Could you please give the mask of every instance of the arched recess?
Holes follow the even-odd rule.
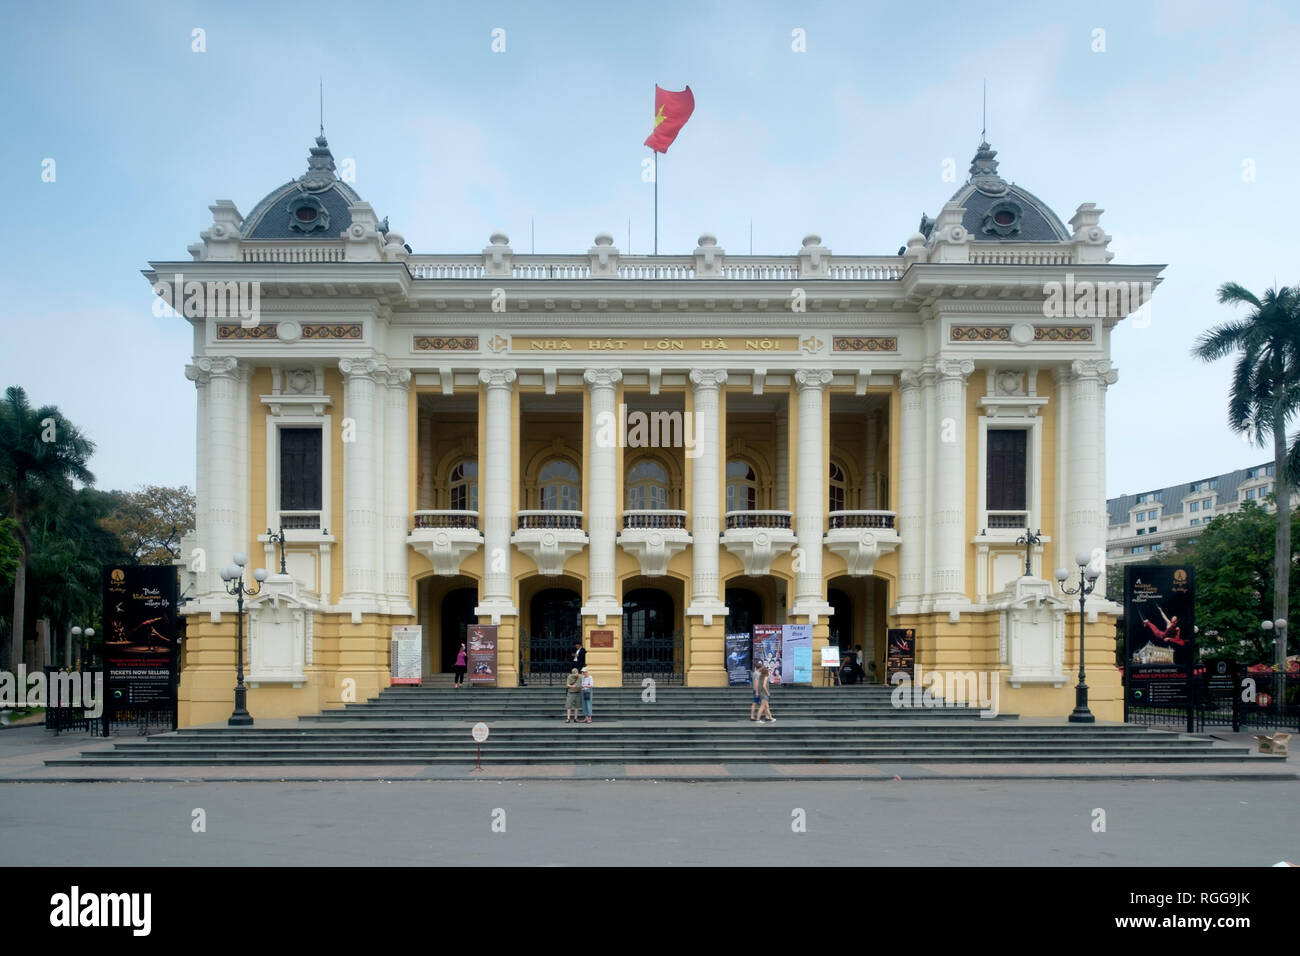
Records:
[[[638,468],[644,461],[658,465],[663,471],[666,479],[666,502],[662,508],[680,511],[683,507],[683,489],[684,483],[682,471],[672,456],[655,451],[637,449],[625,453],[624,506],[625,510],[645,510],[651,506],[633,504],[633,489],[637,481]]]
[[[452,645],[449,657],[447,653],[448,642],[458,640],[463,636],[460,630],[461,624],[478,623],[471,610],[477,605],[481,582],[477,575],[465,574],[446,576],[427,573],[413,580],[413,592],[416,596],[416,621],[422,626],[422,672],[425,676],[450,672],[454,663],[456,646]],[[448,634],[449,626],[444,610],[449,600],[461,610],[454,617],[457,634]],[[473,600],[466,609],[462,606],[471,596]],[[464,592],[458,597],[453,597],[457,592]]]
[[[433,477],[432,481],[434,501],[428,506],[433,509],[444,510],[454,507],[450,504],[450,473],[461,460],[479,460],[476,440],[467,437],[439,458],[433,467]]]
[[[573,505],[572,510],[583,510],[582,463],[580,455],[576,455],[567,447],[557,442],[535,454],[527,463],[521,485],[522,502],[520,507],[524,510],[533,510],[542,509],[541,473],[551,461],[563,461],[572,466],[577,475],[577,502]]]
[[[582,581],[570,575],[550,577],[531,575],[519,581],[518,606],[521,612],[520,628],[521,672],[525,683],[561,682],[569,670],[573,645],[581,640],[582,628],[580,609],[582,604]]]

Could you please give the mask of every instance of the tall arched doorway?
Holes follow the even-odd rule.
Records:
[[[837,588],[828,589],[828,602],[835,612],[828,620],[828,636],[829,644],[839,648],[841,653],[852,650],[854,646],[853,631],[853,606],[851,598],[844,591]]]
[[[723,632],[729,634],[752,633],[753,625],[768,623],[764,620],[762,599],[758,594],[746,588],[728,588],[725,592],[725,601],[728,611]]]
[[[670,594],[660,589],[647,587],[630,590],[623,597],[623,635],[622,666],[624,680],[636,682],[649,677],[660,683],[682,683],[684,673],[681,634],[677,629],[674,601]]]
[[[466,626],[478,623],[474,610],[478,602],[478,596],[476,588],[457,588],[447,593],[442,599],[441,612],[440,671],[450,673],[453,669],[460,644],[466,640]]]
[[[571,666],[571,653],[573,646],[581,640],[581,596],[577,591],[560,587],[549,587],[535,593],[529,603],[529,620],[522,644],[521,672],[529,683],[562,681]]]

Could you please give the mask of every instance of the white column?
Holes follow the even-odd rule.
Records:
[[[720,537],[719,520],[719,389],[727,381],[727,371],[720,369],[693,369],[690,374],[693,389],[696,442],[700,452],[693,464],[691,531],[693,567],[691,604],[685,611],[687,616],[701,616],[705,626],[711,625],[714,616],[725,617],[727,610],[719,593],[720,584],[718,574]]]
[[[1104,388],[1117,378],[1108,360],[1075,360],[1071,366],[1069,409],[1070,433],[1059,438],[1066,443],[1068,464],[1065,549],[1061,553],[1061,560],[1067,568],[1075,568],[1075,555],[1085,553],[1091,556],[1096,548],[1105,548],[1106,517],[1103,464],[1104,422]],[[1094,601],[1105,599],[1103,590],[1091,596]]]
[[[408,432],[411,371],[404,369],[394,369],[389,373],[386,394],[385,437],[382,453],[385,469],[385,516],[384,539],[386,588],[391,614],[412,614],[407,567],[408,547],[408,526],[411,520],[408,498]]]
[[[935,577],[932,584],[936,610],[951,610],[968,602],[965,592],[966,538],[965,506],[966,494],[965,442],[966,424],[966,380],[973,370],[973,361],[940,360],[937,364],[937,403],[938,431],[932,438],[935,450]]]
[[[204,548],[208,572],[209,591],[216,595],[218,604],[232,603],[219,579],[219,570],[231,564],[233,555],[239,550],[237,520],[240,503],[240,490],[236,469],[238,454],[238,417],[239,373],[237,360],[231,357],[203,357],[195,363],[207,378],[207,410],[206,433],[201,439],[207,443],[207,464],[206,505],[199,505],[207,514],[206,540],[201,540],[199,546]]]
[[[225,564],[214,553],[210,562],[207,555],[212,536],[211,529],[209,462],[209,431],[210,411],[209,394],[210,372],[197,363],[186,366],[185,375],[196,384],[196,481],[195,487],[196,509],[195,519],[196,531],[196,546],[203,551],[202,571],[195,571],[195,597],[205,596],[215,589],[215,583],[220,579],[216,570]],[[183,555],[187,563],[195,561],[191,555]]]
[[[358,420],[357,441],[369,441],[371,448],[370,460],[373,468],[372,479],[375,498],[375,538],[373,572],[375,585],[377,609],[382,613],[388,613],[387,549],[385,544],[386,510],[386,459],[384,444],[387,410],[387,390],[390,368],[382,362],[377,362],[374,372],[375,390],[371,405],[372,419],[368,427]]]
[[[587,604],[581,608],[581,615],[595,615],[599,626],[604,626],[608,615],[622,615],[622,607],[615,594],[615,558],[618,527],[617,484],[617,449],[608,437],[613,436],[615,441],[620,433],[619,423],[615,421],[616,387],[622,376],[618,369],[588,369],[583,376],[590,389],[590,419],[588,434],[590,445],[587,504],[589,536],[589,575]]]
[[[799,547],[802,551],[802,570],[796,571],[795,598],[790,614],[805,615],[814,626],[819,616],[829,616],[834,612],[824,597],[822,583],[823,507],[826,490],[826,450],[823,443],[823,391],[833,378],[832,371],[825,369],[800,369],[794,374],[798,390],[798,418],[795,528]]]
[[[481,515],[485,552],[485,572],[481,602],[474,610],[475,615],[490,615],[493,624],[499,624],[502,617],[517,615],[511,592],[511,532],[510,521],[512,512],[514,468],[511,449],[511,394],[516,372],[509,369],[480,370],[479,379],[486,387],[485,446],[481,453],[479,470]]]
[[[379,497],[375,481],[375,444],[373,440],[378,363],[371,359],[343,359],[338,363],[345,382],[345,417],[342,423],[343,436],[344,492],[344,527],[343,538],[344,584],[341,604],[350,605],[354,612],[377,609],[378,581],[376,577]]]
[[[924,588],[924,571],[925,531],[923,523],[925,504],[925,418],[921,374],[907,369],[900,374],[901,398],[900,425],[900,470],[898,494],[899,509],[897,521],[901,543],[899,547],[900,574],[897,613],[914,613],[918,611]]]

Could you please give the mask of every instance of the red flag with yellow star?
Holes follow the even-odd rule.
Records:
[[[655,106],[654,129],[644,144],[656,152],[664,153],[674,141],[683,126],[694,112],[694,98],[689,85],[683,91],[677,92],[665,90],[655,85]]]

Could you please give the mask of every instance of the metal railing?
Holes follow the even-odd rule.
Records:
[[[562,686],[573,667],[572,656],[573,648],[581,639],[581,630],[575,627],[573,630],[539,634],[521,631],[519,641],[519,670],[521,686],[537,685]]]
[[[414,529],[437,529],[446,528],[478,530],[478,512],[471,510],[418,510],[413,515]]]
[[[624,510],[623,515],[623,530],[648,529],[686,529],[686,512],[681,510],[661,510]]]
[[[280,527],[286,530],[321,530],[321,511],[285,511],[281,510],[280,515]]]
[[[886,529],[891,530],[895,528],[896,513],[891,511],[863,510],[843,510],[829,512],[829,526],[830,530],[843,529]]]
[[[726,530],[741,529],[782,529],[789,530],[791,526],[792,513],[788,511],[772,510],[752,510],[748,511],[728,511],[725,515],[725,526]]]
[[[987,515],[989,529],[1000,530],[1021,530],[1027,527],[1028,515],[1023,511],[989,511]]]
[[[517,513],[518,529],[522,530],[541,529],[564,530],[582,530],[582,523],[583,511],[537,510],[522,510]]]
[[[642,635],[638,636],[624,634],[622,656],[623,685],[639,685],[645,678],[652,678],[657,684],[670,685],[684,685],[684,650],[683,631],[677,630],[669,634]]]

